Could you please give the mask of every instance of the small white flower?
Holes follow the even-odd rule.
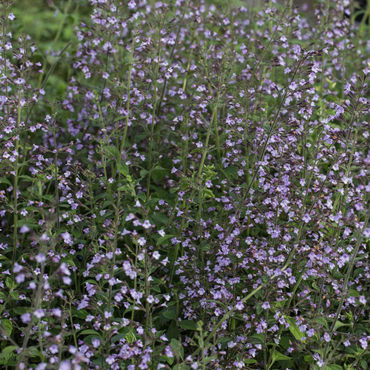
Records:
[[[146,228],[144,229],[149,229],[151,226],[150,222],[148,221],[150,220],[145,220],[143,224],[142,223],[142,227]]]
[[[146,242],[145,238],[142,237],[138,239],[138,243],[140,246],[144,246],[146,243]]]

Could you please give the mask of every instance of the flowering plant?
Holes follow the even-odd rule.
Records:
[[[39,52],[29,35],[19,35],[19,17],[10,0],[0,0],[2,33],[0,65],[0,169],[1,261],[0,324],[0,365],[18,369],[278,369],[344,369],[367,368],[369,353],[369,197],[369,46],[365,38],[366,22],[355,23],[355,7],[346,0],[316,1],[315,14],[309,19],[289,1],[283,4],[272,1],[257,7],[236,7],[232,2],[217,4],[200,0],[90,0],[88,4],[67,2],[51,48]],[[68,16],[79,13],[80,5],[91,10],[91,18],[83,14],[73,37],[58,49]],[[63,81],[59,90],[55,81]]]

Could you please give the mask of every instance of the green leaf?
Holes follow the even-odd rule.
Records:
[[[156,213],[151,216],[153,220],[154,220],[156,224],[157,223],[167,224],[168,220],[168,217],[162,213]]]
[[[197,328],[196,323],[192,320],[184,320],[180,322],[179,323],[180,327],[187,330],[196,330]]]
[[[110,339],[112,340],[109,340],[113,343],[114,343],[125,337],[126,334],[120,333],[119,333],[115,335]]]
[[[158,293],[161,293],[161,289],[160,289],[159,285],[155,285],[151,287],[151,289]]]
[[[179,365],[175,365],[173,369],[176,370],[190,370],[190,367],[188,365],[184,364],[177,364]]]
[[[203,189],[202,194],[202,198],[215,198],[215,196],[213,192],[209,189]]]
[[[178,327],[175,325],[174,325],[172,326],[166,331],[166,335],[168,339],[175,338],[176,338],[180,335]],[[175,324],[174,320],[173,323]]]
[[[10,296],[15,300],[19,300],[19,293],[15,291],[11,291],[13,292],[10,292]]]
[[[117,166],[118,171],[124,176],[125,176],[125,177],[129,175],[129,167],[124,163],[118,163]]]
[[[316,322],[317,322],[327,328],[328,328],[328,324],[327,320],[323,317],[318,317],[316,318]]]
[[[164,244],[169,239],[173,238],[173,235],[169,234],[167,235],[166,235],[162,237],[160,237],[157,241],[157,246]]]
[[[14,288],[13,287],[13,283],[11,279],[12,278],[7,277],[5,282],[7,287],[10,289]]]
[[[13,351],[18,349],[20,347],[13,345],[11,345],[6,347],[2,350],[2,354],[7,354],[13,352]]]
[[[366,360],[362,359],[360,362],[362,368],[366,370],[367,368],[368,370],[368,364]]]
[[[292,360],[291,359],[291,357],[285,355],[275,350],[273,353],[272,360],[273,358],[273,362],[278,361]]]
[[[335,370],[343,370],[342,366],[336,364],[332,364],[327,366],[326,365],[326,369]]]
[[[334,330],[336,330],[341,327],[344,326],[348,326],[351,324],[345,324],[339,321],[336,321],[335,325]]]
[[[164,355],[160,357],[160,360],[162,361],[166,361],[170,364],[168,365],[172,365],[174,361],[174,357],[168,357],[165,355]]]
[[[233,180],[238,178],[238,174],[237,173],[238,171],[236,167],[234,166],[230,166],[226,168],[222,170],[222,171],[227,178],[228,180],[232,182]]]
[[[146,202],[146,194],[145,193],[141,193],[137,195],[139,199],[140,199],[144,202]]]
[[[10,337],[13,329],[11,321],[6,319],[2,319],[1,322],[1,326],[5,329],[5,333],[4,334],[8,337]]]
[[[152,174],[152,179],[157,182],[158,181],[162,180],[169,172],[168,170],[158,165],[153,169]]]
[[[137,340],[137,339],[134,333],[130,331],[131,332],[128,332],[125,336],[125,338],[129,344]]]
[[[12,185],[12,184],[8,179],[4,177],[0,177],[0,184],[3,183],[8,185]]]
[[[73,316],[75,316],[81,319],[85,320],[88,314],[88,312],[84,309],[77,310],[77,308],[72,308],[72,312]],[[91,281],[89,282],[94,284],[97,282]]]
[[[304,335],[305,334],[301,332],[296,324],[296,323],[295,319],[288,316],[285,317],[286,320],[289,324],[289,329],[292,334],[297,340],[301,340],[301,339]]]
[[[102,336],[99,334],[100,333],[92,329],[87,329],[85,330],[84,330],[77,335],[96,335],[100,337]]]
[[[244,362],[246,364],[254,364],[258,362],[254,359],[245,359]]]
[[[171,320],[175,320],[177,316],[175,311],[173,310],[165,310],[167,311],[163,311],[163,313],[162,313],[164,317]]]
[[[313,363],[314,361],[313,356],[311,355],[305,355],[304,357],[304,361],[309,364]]]
[[[114,157],[118,162],[119,156],[118,149],[114,146],[105,146],[104,148],[105,152],[109,155],[107,156]]]
[[[145,177],[147,175],[148,171],[144,169],[143,168],[140,172],[140,177]]]
[[[74,228],[72,232],[75,237],[78,238],[82,235],[82,232],[79,230],[75,228]]]
[[[176,357],[180,357],[183,361],[184,357],[184,349],[182,345],[178,340],[173,338],[170,343],[171,347],[173,352]]]
[[[253,343],[258,344],[263,344],[264,342],[264,335],[262,334],[255,334],[250,337]]]

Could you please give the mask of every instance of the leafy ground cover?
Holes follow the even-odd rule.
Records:
[[[262,6],[195,0],[134,1],[102,0],[33,3],[27,14],[24,3],[1,0],[0,157],[1,276],[0,309],[0,366],[6,369],[177,369],[367,369],[370,361],[369,250],[370,246],[369,117],[370,30],[365,21],[370,9],[360,10],[349,0],[315,1],[315,14],[307,19],[304,6],[300,14],[291,1],[281,4],[271,1]]]

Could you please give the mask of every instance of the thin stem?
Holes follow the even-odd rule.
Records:
[[[59,199],[59,193],[58,172],[58,152],[56,136],[56,119],[54,116],[54,128],[53,132],[54,148],[54,164],[55,170],[54,168],[55,184],[55,198],[56,202],[57,220],[57,229],[59,232],[60,228],[60,220]]]
[[[50,68],[40,88],[40,90],[44,88],[49,78],[53,72],[56,66],[60,60],[65,51],[66,51],[71,44],[71,41],[69,41],[66,45],[61,51],[57,59]],[[29,119],[34,107],[36,103],[34,101],[31,105],[26,117],[24,124],[27,125]],[[37,92],[36,96],[36,100],[39,96],[40,92]]]
[[[196,183],[198,183],[202,172],[205,160],[207,154],[207,150],[210,136],[217,109],[221,94],[220,89],[221,84],[220,82],[215,105],[212,115],[211,120],[208,127],[206,139],[205,144],[205,148],[202,157],[197,176]],[[197,189],[193,188],[183,215],[181,224],[178,235],[181,236],[185,223],[185,217],[192,203],[192,201],[195,195],[196,190]],[[176,263],[179,247],[179,243],[177,243],[175,249],[170,272],[169,282],[171,285],[172,281],[174,272],[175,261]]]
[[[13,205],[14,216],[13,237],[13,245],[12,266],[12,280],[14,280],[14,276],[13,267],[15,263],[16,259],[16,252],[18,240],[17,236],[18,228],[18,173],[19,143],[19,139],[20,131],[19,133],[21,118],[21,89],[18,89],[18,104],[17,111],[18,109],[17,122],[17,132],[15,142],[15,148],[16,156],[15,154],[14,177],[14,188],[13,192],[14,196]]]
[[[359,251],[364,231],[367,227],[369,220],[370,214],[368,209],[368,214],[366,217],[363,228],[359,233],[353,254],[349,263],[344,282],[342,289],[342,294],[341,299],[331,326],[329,332],[330,337],[335,329],[335,326],[339,318],[343,305],[345,297],[347,293],[349,278],[355,263],[355,260]],[[326,343],[324,350],[323,358],[324,362],[326,361],[327,351],[328,351],[329,343]]]
[[[161,45],[160,34],[159,36],[159,48],[157,57],[157,61],[155,73],[154,78],[154,100],[152,112],[152,119],[150,135],[150,144],[149,148],[148,157],[149,162],[148,165],[148,170],[147,189],[146,200],[148,201],[150,193],[151,171],[152,173],[152,153],[154,137],[154,128],[156,115],[157,99],[157,88],[159,67],[161,55]]]
[[[126,114],[126,119],[124,132],[122,141],[121,143],[120,152],[121,156],[124,149],[124,148],[127,135],[129,118],[130,106],[130,98],[131,78],[132,70],[133,58],[135,42],[135,35],[133,35],[133,37],[130,56],[129,69],[128,79],[127,86],[127,93]]]

